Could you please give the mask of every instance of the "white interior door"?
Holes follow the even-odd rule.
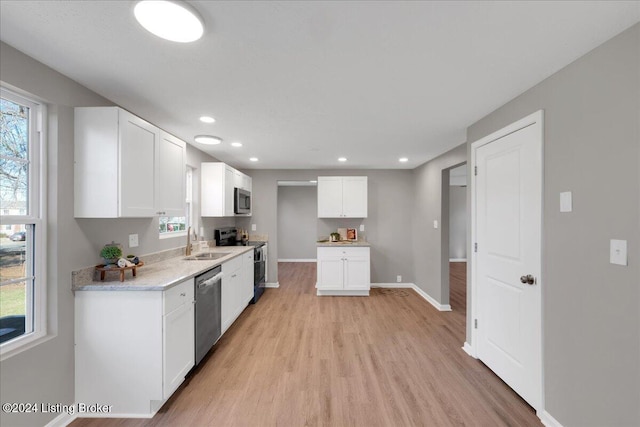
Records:
[[[541,409],[542,391],[541,306],[541,279],[542,145],[542,112],[539,112],[495,134],[482,145],[483,140],[474,148],[476,172],[475,179],[475,220],[474,241],[477,245],[474,260],[474,281],[477,303],[474,315],[477,323],[474,341],[478,357],[531,405],[537,409]]]

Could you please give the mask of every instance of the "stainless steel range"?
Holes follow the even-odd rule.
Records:
[[[242,242],[238,237],[238,230],[234,227],[225,227],[214,230],[214,238],[216,242],[216,246],[254,246],[254,297],[250,303],[256,303],[264,291],[266,278],[266,261],[265,242],[259,241],[250,241]]]

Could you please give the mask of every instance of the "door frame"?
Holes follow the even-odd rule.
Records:
[[[540,314],[540,340],[539,345],[541,369],[539,381],[541,394],[539,408],[535,408],[539,417],[544,411],[544,353],[543,349],[544,337],[544,320],[543,316],[544,310],[544,273],[543,266],[544,240],[542,235],[544,219],[544,142],[544,110],[539,110],[499,130],[476,141],[471,144],[470,163],[471,203],[470,207],[471,223],[471,238],[469,242],[467,259],[471,261],[471,315],[470,319],[471,325],[471,343],[465,342],[463,349],[471,356],[478,359],[477,346],[478,333],[475,324],[479,309],[478,304],[477,253],[473,250],[477,235],[476,210],[477,203],[476,196],[476,180],[477,152],[479,148],[524,128],[535,125],[539,133],[541,162],[541,184],[540,205],[541,209],[540,236],[540,276],[537,281],[541,287]]]

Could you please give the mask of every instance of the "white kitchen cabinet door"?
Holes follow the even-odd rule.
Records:
[[[226,165],[225,166],[225,176],[224,189],[225,193],[224,200],[224,216],[234,216],[234,169]]]
[[[367,186],[368,181],[366,176],[355,176],[351,177],[318,177],[318,218],[366,218],[368,213],[367,208],[368,199]]]
[[[158,173],[157,198],[160,215],[173,216],[184,216],[186,200],[185,193],[186,143],[170,134],[162,131],[160,137]]]
[[[342,182],[343,186],[342,194],[343,200],[343,207],[342,209],[343,217],[354,218],[366,218],[368,213],[367,205],[368,203],[368,193],[367,188],[368,182],[367,177],[356,176],[358,177],[344,177]]]
[[[243,273],[242,280],[243,296],[242,300],[245,305],[253,298],[254,290],[254,261],[253,250],[243,255]]]
[[[368,257],[350,257],[345,261],[344,276],[344,289],[359,290],[370,290],[370,261]]]
[[[344,274],[344,257],[340,255],[336,256],[328,256],[318,257],[317,262],[317,289],[336,290],[343,290]]]
[[[235,310],[236,293],[234,287],[235,282],[231,276],[226,274],[222,277],[221,290],[221,330],[223,335],[233,321],[233,314]]]
[[[317,189],[318,201],[318,218],[337,218],[342,217],[342,197],[343,192],[342,179],[341,177],[318,177]]]
[[[158,151],[160,132],[158,128],[124,110],[119,109],[119,129],[120,185],[119,212],[119,217],[150,217],[156,215],[156,200],[155,195],[156,181],[156,163],[158,159]],[[99,192],[99,188],[94,189]]]
[[[234,201],[235,169],[221,162],[203,162],[201,165],[201,215],[205,217],[227,217],[234,216]]]
[[[163,317],[164,336],[163,385],[163,399],[169,398],[182,382],[189,371],[194,365],[194,352],[195,344],[194,340],[195,334],[194,306],[191,301],[182,305]]]

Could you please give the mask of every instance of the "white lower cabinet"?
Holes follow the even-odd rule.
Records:
[[[243,254],[243,267],[242,265],[243,273],[243,282],[242,286],[244,295],[244,299],[249,301],[253,298],[254,294],[254,256],[253,251]]]
[[[223,334],[239,316],[246,307],[253,296],[253,274],[249,278],[247,272],[249,267],[246,265],[250,264],[253,270],[253,252],[249,252],[232,259],[222,264],[222,270],[223,274],[222,283],[221,309],[222,325],[221,329]]]
[[[191,278],[165,291],[77,291],[75,297],[75,376],[76,402],[88,403],[93,402],[111,406],[110,413],[90,415],[101,417],[152,417],[183,381],[186,374],[194,365],[195,332],[194,315],[194,282]]]
[[[317,295],[339,295],[368,296],[370,288],[370,247],[317,247]]]

